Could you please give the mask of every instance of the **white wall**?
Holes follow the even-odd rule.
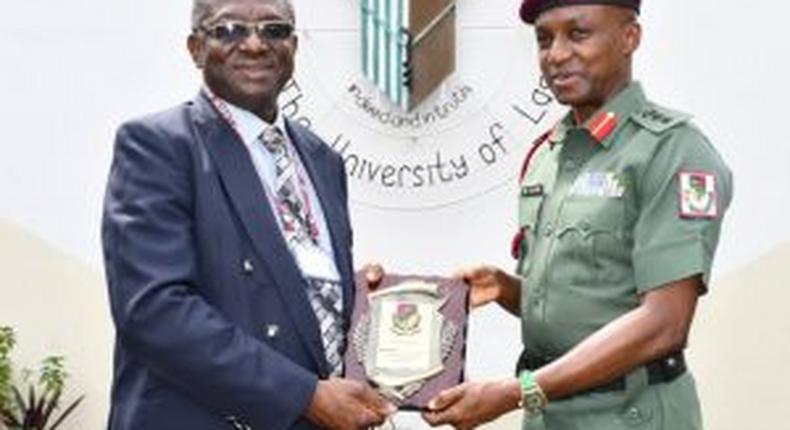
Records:
[[[79,288],[64,295],[47,282],[29,283],[20,291],[19,276],[0,283],[0,323],[17,325],[21,337],[20,354],[26,358],[46,350],[95,351],[95,355],[74,353],[76,390],[89,392],[79,428],[101,428],[105,413],[111,332],[105,309],[85,310],[85,303],[101,308],[106,296],[98,277],[101,267],[98,228],[103,190],[115,127],[124,119],[172,105],[194,95],[200,83],[184,48],[190,1],[133,0],[61,2],[52,0],[26,0],[4,4],[0,39],[0,129],[3,133],[0,162],[0,221],[14,228],[2,229],[0,274],[16,269],[17,243],[31,241],[48,248],[36,268],[46,273],[66,259],[70,267],[85,267],[91,288]],[[790,147],[783,138],[785,103],[790,97],[790,49],[780,33],[790,6],[767,0],[754,0],[748,3],[725,0],[654,0],[643,5],[644,43],[638,57],[637,73],[653,99],[693,114],[735,171],[736,196],[725,226],[717,266],[720,277],[740,270],[758,257],[790,241],[790,194]],[[447,272],[469,262],[486,261],[506,266],[511,264],[507,251],[514,224],[515,203],[510,186],[444,210],[403,213],[353,205],[357,260],[379,259],[395,270]],[[518,323],[493,309],[480,311],[473,319],[470,337],[469,374],[474,377],[509,374],[518,348]],[[295,0],[297,12],[307,25],[320,25],[322,16],[310,13],[321,0]],[[461,0],[458,6],[484,11],[488,5],[508,3],[515,15],[518,0]],[[514,53],[511,45],[491,46],[500,56],[533,55],[532,51]],[[763,388],[787,386],[787,377],[777,370],[783,381],[765,381]],[[59,328],[72,317],[84,327],[65,331]],[[347,8],[353,0],[331,0]],[[732,286],[754,292],[754,285]],[[724,313],[716,318],[734,318]]]

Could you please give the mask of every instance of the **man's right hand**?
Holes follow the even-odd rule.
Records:
[[[365,429],[374,426],[380,426],[396,409],[393,405],[387,402],[375,391],[366,385],[359,382],[345,379],[332,378],[328,380],[320,380],[314,393],[312,400],[305,413],[306,418],[319,427],[330,430],[342,430]]]
[[[469,304],[471,309],[479,308],[492,302],[497,302],[511,313],[518,314],[521,290],[520,279],[503,271],[496,267],[489,265],[481,265],[459,270],[454,276],[464,280],[470,287],[470,293]]]

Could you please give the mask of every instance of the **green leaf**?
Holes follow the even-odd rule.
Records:
[[[28,404],[27,402],[26,412],[29,412],[33,410],[36,402],[36,398],[35,389],[33,385],[31,384],[28,388]]]
[[[46,391],[37,400],[34,407],[31,410],[32,423],[38,428],[42,428],[46,423],[43,412],[44,408],[47,398]]]
[[[0,328],[0,408],[9,408],[12,396],[11,392],[12,380],[11,382],[12,372],[12,364],[10,358],[10,354],[16,343],[15,334],[12,328],[4,326]]]
[[[48,430],[56,430],[61,423],[71,414],[84,399],[86,397],[83,395],[78,398],[64,410],[64,411],[52,425]]]
[[[62,356],[49,356],[43,360],[41,365],[39,383],[44,386],[45,390],[49,392],[57,392],[62,391],[68,378],[68,373],[66,372],[64,363],[66,359]]]
[[[22,411],[24,416],[23,428],[32,430],[37,429],[36,422],[35,406],[37,402],[37,398],[35,388],[31,383],[28,390],[28,402],[26,408]]]
[[[21,418],[16,416],[14,412],[3,407],[0,411],[0,419],[2,419],[3,424],[10,428],[17,427],[21,426]]]
[[[62,393],[56,393],[51,397],[50,397],[45,408],[43,416],[42,423],[47,423],[53,411],[58,407],[60,399]]]
[[[9,407],[12,395],[11,392],[11,376],[12,370],[10,360],[6,359],[0,358],[0,408],[5,408]]]
[[[13,386],[12,389],[13,394],[16,402],[17,409],[21,412],[25,411],[27,408],[23,397],[21,393],[17,387]]]
[[[5,357],[10,354],[16,344],[16,339],[14,329],[5,325],[0,328],[0,357]]]

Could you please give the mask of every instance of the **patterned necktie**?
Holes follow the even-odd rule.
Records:
[[[281,220],[286,241],[293,252],[298,247],[311,247],[314,252],[323,252],[318,245],[318,229],[309,207],[305,183],[298,174],[296,160],[287,146],[284,136],[276,126],[268,126],[259,137],[261,142],[274,158],[276,175],[275,186],[277,210]],[[342,289],[339,282],[307,276],[308,286],[307,292],[309,300],[319,322],[321,334],[327,360],[333,375],[340,375],[343,371],[341,352],[344,346],[345,339],[342,326]]]
[[[288,148],[284,137],[278,128],[274,126],[269,126],[262,133],[260,139],[264,146],[274,157],[276,177],[275,186],[277,209],[282,222],[286,240],[290,246],[294,244],[317,243],[318,231],[308,207],[308,201],[304,192],[304,184],[300,184],[300,180],[297,170],[297,165]]]

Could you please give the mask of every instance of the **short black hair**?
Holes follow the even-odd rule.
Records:
[[[193,0],[193,3],[191,19],[191,25],[193,30],[199,28],[211,13],[217,0]],[[291,0],[271,0],[276,1],[283,5],[286,11],[290,16],[294,23],[296,18],[294,8]]]

